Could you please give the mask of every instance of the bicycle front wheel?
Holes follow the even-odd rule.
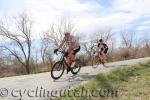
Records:
[[[93,68],[97,68],[100,63],[100,62],[97,56],[93,56],[95,57],[92,57],[92,66]]]
[[[55,63],[52,68],[51,73],[51,77],[56,80],[60,78],[63,74],[65,69],[64,63],[61,61],[59,61]]]

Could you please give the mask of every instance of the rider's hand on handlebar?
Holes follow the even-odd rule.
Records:
[[[97,52],[93,51],[93,55],[94,54]]]
[[[54,53],[57,54],[58,49],[56,49],[55,48]]]

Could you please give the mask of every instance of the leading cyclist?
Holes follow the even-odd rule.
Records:
[[[75,54],[80,51],[80,45],[78,40],[77,37],[74,36],[69,33],[71,32],[64,32],[64,36],[63,40],[60,44],[57,49],[54,50],[54,54],[55,53],[60,49],[58,48],[62,48],[65,43],[68,47],[68,49],[66,53],[65,54],[66,59],[67,57],[67,63],[70,67],[68,67],[67,70],[67,74],[70,70],[70,68],[71,66],[75,64]]]

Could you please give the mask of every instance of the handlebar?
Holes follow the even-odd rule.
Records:
[[[58,51],[64,54],[65,52],[65,50],[63,50],[59,49]]]
[[[59,52],[63,54],[65,54],[65,50],[59,49],[58,50],[56,53],[56,55],[58,55],[57,52]]]

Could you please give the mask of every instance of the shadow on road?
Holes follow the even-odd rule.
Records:
[[[94,76],[96,75],[91,75],[88,73],[78,73],[77,75],[69,76],[65,78],[61,78],[57,80],[53,81],[56,82],[62,82],[66,81],[71,82],[86,81],[90,79]]]
[[[78,74],[70,77],[70,78],[69,82],[80,81],[86,81],[92,78],[94,78],[92,77],[96,75],[91,75],[88,73],[80,73]]]

